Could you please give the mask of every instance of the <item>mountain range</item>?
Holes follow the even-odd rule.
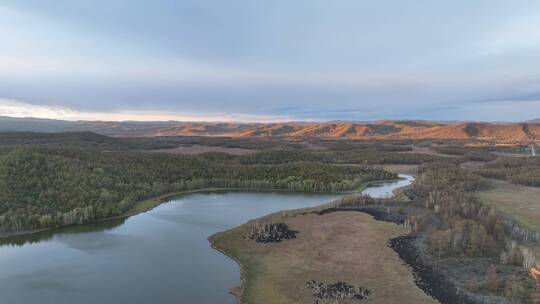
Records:
[[[88,131],[111,136],[130,136],[145,137],[168,136],[198,136],[221,137],[258,137],[332,139],[401,139],[424,140],[428,139],[441,140],[471,140],[490,141],[513,144],[523,144],[540,140],[540,122],[533,121],[522,123],[455,122],[409,121],[402,121],[392,120],[372,122],[295,122],[273,123],[237,123],[215,122],[188,122],[166,121],[145,122],[141,121],[71,121],[29,118],[0,117],[0,132],[15,132],[19,131],[36,132],[55,132]]]

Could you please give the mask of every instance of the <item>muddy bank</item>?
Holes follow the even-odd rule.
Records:
[[[442,274],[438,272],[435,268],[425,263],[422,258],[422,254],[418,248],[417,242],[421,240],[419,236],[413,235],[405,235],[389,240],[389,246],[396,251],[401,259],[412,269],[416,285],[429,295],[436,299],[443,304],[481,304],[482,302],[476,301],[469,296],[463,293]]]
[[[394,223],[400,225],[404,223],[407,217],[407,213],[401,213],[396,209],[400,208],[396,206],[379,205],[377,206],[348,206],[327,208],[317,212],[317,214],[321,215],[333,212],[344,211],[349,211],[366,213],[370,215],[375,219],[381,221]],[[412,207],[407,208],[412,210]]]
[[[470,276],[480,275],[492,263],[487,260],[463,261],[458,261],[453,263],[449,260],[443,261],[435,261],[424,255],[421,248],[424,240],[421,235],[405,235],[389,240],[389,246],[396,251],[401,259],[412,269],[416,285],[426,293],[443,304],[511,304],[509,300],[499,296],[491,294],[477,293],[470,293],[463,287],[463,279],[470,279]],[[521,278],[525,280],[527,276],[526,271],[521,271]],[[460,283],[453,280],[462,280]],[[502,269],[501,273],[508,270]],[[508,266],[505,268],[512,268],[512,266]]]

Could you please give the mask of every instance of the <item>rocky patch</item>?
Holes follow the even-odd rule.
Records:
[[[327,284],[315,281],[316,280],[311,280],[306,283],[311,290],[313,297],[313,303],[316,304],[344,303],[344,301],[351,300],[367,300],[370,294],[370,291],[362,287],[355,287],[351,285],[341,281],[331,284]]]
[[[253,228],[248,234],[248,238],[249,238],[259,243],[275,243],[280,242],[283,240],[296,238],[298,231],[290,230],[286,224],[282,223],[277,223],[263,224],[257,223]]]

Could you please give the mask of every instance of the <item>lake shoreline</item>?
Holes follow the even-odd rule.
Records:
[[[395,179],[362,182],[355,190],[335,192],[302,192],[285,189],[261,188],[230,188],[214,187],[168,193],[142,200],[135,203],[128,212],[117,216],[102,218],[89,221],[84,223],[36,229],[32,230],[0,234],[0,239],[5,239],[18,236],[30,235],[53,230],[72,226],[76,226],[121,219],[125,219],[146,212],[150,211],[160,205],[178,196],[197,193],[219,191],[253,191],[270,192],[274,191],[279,192],[291,192],[313,194],[350,194],[362,191],[371,185],[384,182],[390,182],[400,180],[400,178]]]
[[[229,289],[229,293],[233,296],[238,304],[241,304],[241,300],[244,289],[243,287],[247,281],[246,276],[246,270],[240,260],[229,254],[224,250],[215,245],[215,241],[212,239],[213,235],[212,235],[207,238],[213,250],[216,250],[236,263],[239,268],[240,274],[240,286],[234,287]]]
[[[212,248],[217,251],[228,257],[238,265],[240,273],[240,286],[237,286],[230,289],[230,293],[234,296],[237,303],[242,304],[242,299],[248,279],[248,270],[244,264],[233,254],[225,249],[220,247],[217,243],[217,239],[222,235],[238,228],[238,227],[223,231],[222,231],[208,237],[208,241],[210,242]],[[332,206],[334,200],[317,206],[286,211],[284,212],[291,212],[292,214],[301,216],[311,212],[312,213]],[[368,186],[383,183],[388,183],[406,179],[407,178],[400,177],[397,179],[392,179],[392,180],[368,182],[364,187],[355,191],[349,191],[349,193],[356,193],[364,191]],[[248,222],[241,225],[239,227],[249,224],[251,222],[259,220],[263,218],[271,218],[282,215],[283,211],[278,212],[266,215],[260,218],[253,219]],[[412,181],[410,184],[398,187],[392,190],[392,197],[395,197],[401,194],[402,190],[406,189],[412,185]],[[370,213],[364,212],[365,213],[373,217]],[[413,177],[415,176],[409,175]]]
[[[120,299],[119,303],[150,303],[156,299],[163,303],[235,303],[228,289],[239,285],[239,266],[229,258],[213,249],[207,239],[211,235],[269,213],[314,206],[337,199],[342,195],[330,194],[310,194],[280,191],[217,191],[180,196],[157,207],[153,211],[140,214],[128,220],[123,219],[85,225],[76,225],[46,232],[3,240],[1,249],[4,266],[0,278],[5,280],[0,289],[9,296],[1,296],[8,303],[32,303],[44,298],[43,304],[73,303],[79,296],[83,304],[90,304],[94,296],[104,303],[109,303],[111,298]],[[45,268],[48,274],[37,277],[25,274],[41,272]],[[57,284],[53,286],[48,283],[51,276]],[[111,291],[106,294],[100,292],[106,289]],[[62,289],[54,288],[61,283]]]

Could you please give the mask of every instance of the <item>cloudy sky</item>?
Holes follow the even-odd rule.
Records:
[[[449,1],[273,0],[213,0],[0,0],[0,115],[49,117],[67,119],[140,120],[237,120],[241,121],[410,119],[519,121],[540,117],[540,1],[481,1],[461,0]]]

